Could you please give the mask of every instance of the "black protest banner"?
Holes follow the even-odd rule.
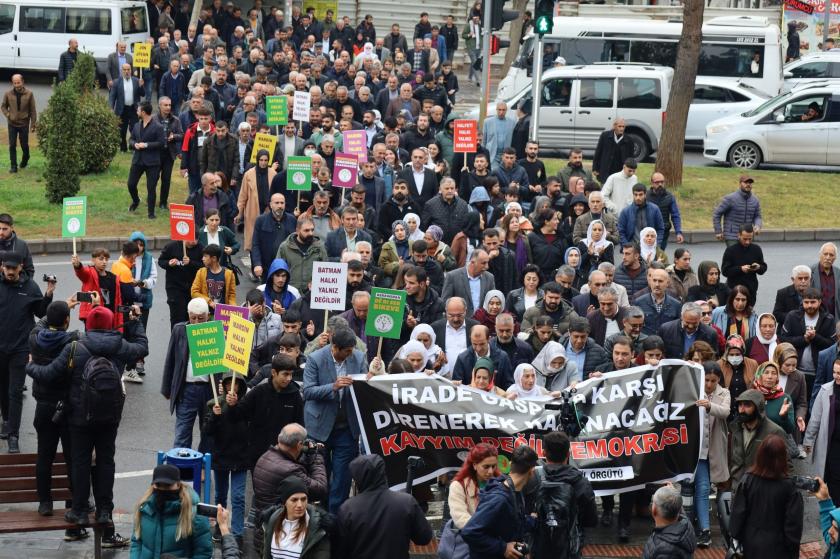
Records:
[[[430,480],[445,472],[457,470],[472,447],[481,442],[498,447],[501,457],[509,457],[516,445],[528,444],[543,458],[541,435],[560,427],[560,411],[551,408],[552,400],[509,400],[468,387],[455,385],[443,377],[415,374],[374,376],[368,382],[353,382],[352,391],[366,451],[383,455],[390,487],[395,490],[405,488],[409,456],[420,456],[425,464],[415,474],[414,483]],[[645,366],[612,373],[579,384],[573,398],[578,415],[590,418],[584,430],[573,440],[571,452],[574,464],[586,473],[598,495],[622,493],[652,483],[681,479],[692,476],[699,456],[702,424],[697,406],[702,380],[702,368],[684,362],[668,360],[653,368]]]

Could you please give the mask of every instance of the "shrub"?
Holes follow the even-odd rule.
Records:
[[[75,152],[78,159],[78,172],[84,174],[106,170],[115,156],[119,143],[119,119],[110,108],[106,99],[97,93],[96,64],[92,55],[80,52],[75,65],[64,85],[76,95],[75,117],[77,121],[77,129],[82,133],[74,135],[77,146]],[[62,127],[56,128],[52,126],[52,99],[38,122],[38,133],[40,146],[46,155],[50,153],[54,135],[52,131],[57,130],[56,136],[66,134],[66,129]]]
[[[52,203],[61,203],[63,198],[76,195],[80,189],[78,144],[80,128],[77,116],[78,95],[71,85],[63,83],[55,87],[49,102],[49,113],[47,122],[40,121],[41,126],[56,133],[52,133],[48,144],[40,143],[47,160],[44,176],[46,181],[46,198]]]

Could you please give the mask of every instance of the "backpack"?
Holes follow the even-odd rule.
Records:
[[[125,396],[120,372],[114,363],[106,357],[102,356],[91,355],[85,364],[81,377],[80,396],[81,411],[86,422],[91,423],[116,423],[120,421]]]
[[[581,546],[581,536],[577,512],[577,501],[573,484],[566,481],[551,481],[542,470],[539,476],[540,485],[537,491],[536,507],[538,518],[538,526],[535,541],[535,552],[537,557],[551,557],[555,559],[572,559],[580,556]]]

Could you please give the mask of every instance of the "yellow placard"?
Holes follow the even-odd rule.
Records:
[[[225,348],[223,362],[223,366],[237,373],[247,376],[250,356],[255,327],[254,323],[245,319],[238,315],[231,315],[225,342]]]
[[[136,68],[149,69],[151,66],[151,57],[152,45],[147,43],[136,43],[133,47],[133,67]]]
[[[277,142],[277,137],[270,134],[257,133],[255,136],[250,159],[251,164],[257,162],[256,158],[259,151],[263,149],[267,150],[269,154],[269,165],[273,164],[274,154]]]

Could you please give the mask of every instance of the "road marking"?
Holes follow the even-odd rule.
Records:
[[[66,261],[54,262],[39,262],[41,261],[36,262],[37,267],[44,266],[66,266],[70,264],[70,260]]]
[[[134,471],[119,473],[114,474],[115,479],[124,479],[129,478],[149,476],[153,474],[153,470],[142,470],[138,471]]]

